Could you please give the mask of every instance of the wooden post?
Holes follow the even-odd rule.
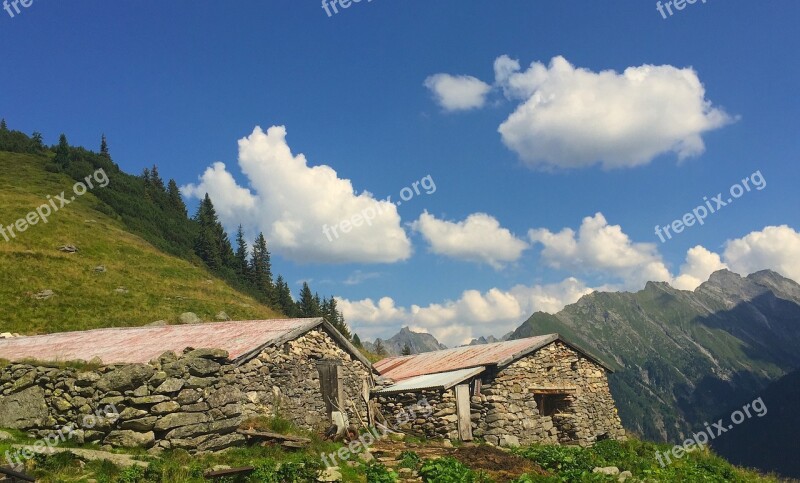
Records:
[[[472,441],[473,437],[472,434],[471,411],[469,384],[460,384],[455,387],[456,405],[458,428],[459,436],[462,441]]]

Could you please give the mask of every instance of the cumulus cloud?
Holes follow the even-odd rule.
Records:
[[[356,332],[365,337],[390,336],[401,326],[410,326],[415,330],[429,333],[448,346],[464,344],[476,337],[492,334],[499,336],[514,329],[536,310],[554,313],[593,290],[576,279],[569,278],[559,283],[533,286],[518,285],[507,291],[493,288],[485,292],[466,289],[457,300],[448,300],[423,306],[398,307],[392,298],[384,297],[376,302],[369,298],[357,301],[339,300],[338,305],[346,318]]]
[[[543,246],[541,256],[545,263],[554,268],[589,273],[600,273],[621,279],[627,288],[640,288],[646,281],[671,281],[671,276],[654,243],[634,243],[619,225],[610,225],[601,212],[584,219],[577,233],[569,227],[555,233],[547,229],[531,229],[528,234],[530,240]]]
[[[681,266],[680,273],[671,283],[675,288],[692,291],[701,284],[709,279],[710,275],[716,271],[723,269],[728,268],[726,264],[722,262],[719,254],[710,251],[699,245],[688,250],[685,263]]]
[[[410,258],[412,248],[395,206],[391,202],[376,200],[370,192],[357,193],[348,179],[340,178],[334,169],[325,165],[310,166],[303,154],[294,155],[286,141],[286,129],[282,126],[273,126],[265,133],[257,126],[251,135],[239,141],[239,166],[248,182],[248,187],[240,186],[223,163],[215,163],[201,175],[197,184],[190,184],[181,188],[184,196],[201,198],[207,193],[211,196],[223,224],[231,229],[241,222],[250,233],[264,232],[273,251],[299,262],[344,263],[350,262],[371,263],[390,263]],[[335,226],[343,221],[351,222],[349,233],[339,231],[325,235],[323,226]],[[367,213],[372,218],[366,223]]]
[[[500,89],[508,100],[519,103],[515,110],[498,128],[503,143],[531,167],[547,169],[563,169],[587,167],[599,163],[606,169],[645,165],[661,154],[675,153],[679,160],[699,155],[706,150],[702,135],[732,122],[736,119],[707,100],[705,88],[693,68],[679,68],[669,65],[645,65],[628,67],[621,73],[611,70],[595,72],[589,69],[575,67],[562,56],[554,57],[549,64],[534,62],[524,71],[518,61],[503,54],[494,61],[495,88]],[[470,84],[482,86],[467,108],[482,107],[490,86],[470,77]],[[439,85],[431,79],[438,78],[443,86],[449,86],[456,79],[441,73],[426,80],[426,84]],[[442,89],[457,92],[456,88],[448,87]]]
[[[464,75],[460,76],[456,76],[440,73],[428,77],[424,82],[424,86],[430,90],[436,101],[444,110],[451,111],[468,110],[482,107],[485,103],[487,95],[491,89],[490,85],[474,77]]]
[[[469,215],[464,221],[454,222],[439,219],[425,211],[416,221],[411,224],[412,229],[420,233],[430,245],[430,250],[434,253],[457,259],[485,263],[496,269],[502,268],[505,264],[517,261],[528,246],[526,242],[513,235],[508,229],[501,227],[499,221],[486,213],[477,213]]]
[[[739,239],[728,241],[725,246],[724,259],[733,271],[742,274],[749,274],[761,270],[770,269],[796,281],[800,281],[800,233],[786,225],[779,226],[769,226],[760,231],[753,232]]]

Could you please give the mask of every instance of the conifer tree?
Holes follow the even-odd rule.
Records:
[[[315,317],[318,312],[314,302],[314,297],[307,282],[304,282],[301,290],[299,299],[297,303],[299,316],[304,318]]]
[[[412,350],[409,344],[407,343],[406,343],[403,348],[400,355],[407,356],[412,354]]]
[[[268,301],[273,298],[272,291],[273,286],[270,255],[267,246],[266,240],[263,234],[260,232],[253,245],[250,267],[250,275],[252,284],[260,294],[263,294],[263,298]]]
[[[363,348],[363,344],[360,338],[357,333],[354,333],[352,339],[353,344],[358,348],[361,349]]]
[[[107,142],[105,134],[102,134],[101,137],[100,154],[106,158],[110,158]]]
[[[376,341],[374,345],[374,352],[379,356],[385,356],[386,354],[386,350],[381,340],[382,339],[376,339]]]
[[[241,223],[237,230],[236,240],[237,248],[235,254],[237,269],[237,273],[241,279],[250,282],[249,274],[248,248]]]
[[[31,141],[32,145],[32,150],[35,152],[40,152],[44,150],[43,136],[40,132],[36,131],[32,133]]]
[[[208,194],[206,194],[198,209],[195,220],[200,228],[195,243],[195,250],[198,256],[206,262],[212,270],[221,270],[225,268],[235,268],[235,259],[232,247],[225,231],[218,219],[214,206]]]
[[[8,131],[6,120],[3,118],[4,119],[0,120],[0,131],[6,132],[7,131]]]
[[[56,153],[54,159],[55,163],[62,167],[67,167],[69,163],[69,145],[66,136],[62,133],[59,138],[59,143],[56,149]]]
[[[180,190],[176,183],[174,179],[170,179],[168,183],[167,189],[167,193],[170,206],[177,212],[183,215],[184,217],[187,216],[187,209],[181,195]]]
[[[286,317],[295,317],[297,313],[295,302],[292,298],[290,288],[281,275],[279,275],[275,284],[275,294],[276,306]]]
[[[156,189],[158,193],[166,193],[166,188],[162,179],[159,174],[157,165],[153,165],[150,176],[150,182],[152,186]]]

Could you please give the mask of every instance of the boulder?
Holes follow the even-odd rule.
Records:
[[[145,433],[141,433],[131,430],[118,430],[110,432],[103,442],[103,443],[108,445],[132,448],[137,447],[147,447],[152,446],[155,441],[154,433],[151,431]]]
[[[187,312],[180,315],[178,320],[180,324],[194,324],[202,322],[202,321],[195,313]]]
[[[131,364],[122,366],[103,375],[97,383],[97,388],[104,392],[115,391],[121,392],[134,389],[144,384],[153,376],[156,371],[152,366],[141,364]]]
[[[45,394],[43,388],[34,386],[14,394],[0,398],[0,427],[14,429],[26,429],[45,426],[48,422],[50,417],[49,409],[45,401]]]
[[[243,401],[245,397],[241,390],[237,387],[233,386],[224,386],[213,392],[206,398],[211,408],[219,408],[231,404]]]

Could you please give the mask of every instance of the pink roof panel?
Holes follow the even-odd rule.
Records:
[[[49,334],[0,340],[0,358],[15,361],[30,359],[42,361],[65,361],[81,359],[88,361],[98,356],[105,364],[128,363],[145,363],[157,357],[166,351],[182,352],[185,348],[213,348],[227,350],[231,359],[236,359],[293,332],[298,336],[324,322],[321,318],[305,319],[285,319],[240,321],[178,325],[99,329],[86,331]]]
[[[546,335],[490,344],[460,347],[452,349],[428,352],[410,356],[403,356],[384,359],[373,365],[380,375],[398,381],[421,375],[446,372],[473,367],[496,365],[509,360],[517,356],[537,349],[557,339],[557,334]]]

